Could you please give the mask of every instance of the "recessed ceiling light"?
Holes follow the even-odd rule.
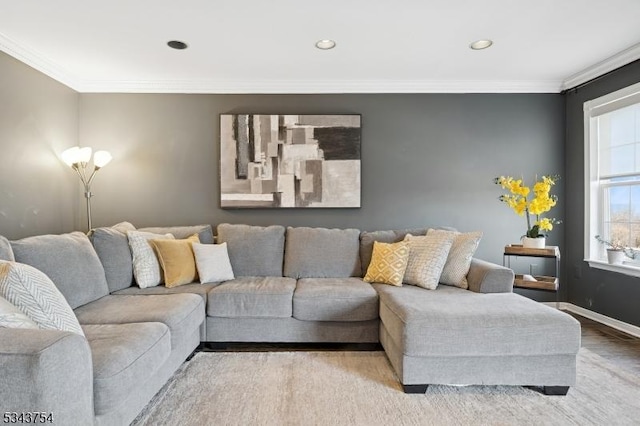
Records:
[[[481,39],[483,40],[478,40],[471,43],[469,46],[472,50],[482,50],[490,47],[493,43],[493,41],[488,39]]]
[[[332,40],[328,39],[324,39],[316,42],[315,46],[319,49],[324,50],[328,50],[333,48],[336,46],[336,42]]]
[[[181,41],[176,40],[172,40],[168,42],[167,41],[167,45],[172,48],[178,50],[183,50],[187,48],[188,46],[187,44]]]

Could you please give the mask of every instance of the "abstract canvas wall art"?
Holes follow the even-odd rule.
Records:
[[[222,114],[220,118],[220,160],[221,208],[360,208],[361,176],[361,115],[276,115],[254,114]]]

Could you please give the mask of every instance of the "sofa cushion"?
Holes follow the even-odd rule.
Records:
[[[184,226],[147,227],[141,228],[137,230],[158,234],[172,234],[177,239],[185,239],[194,234],[198,234],[198,237],[201,243],[210,244],[214,243],[213,231],[211,225],[207,224],[202,225]]]
[[[133,270],[131,249],[130,249],[126,232],[130,230],[135,230],[134,226],[127,222],[124,222],[113,226],[97,228],[93,229],[89,235],[91,241],[104,269],[109,291],[113,292],[133,285]]]
[[[284,244],[285,238],[285,227],[274,225],[266,227],[224,223],[217,226],[217,243],[227,243],[228,252],[233,271],[236,277],[281,277],[283,270]]]
[[[112,411],[132,396],[131,392],[138,388],[152,377],[168,358],[171,352],[171,337],[168,327],[164,324],[156,322],[146,322],[148,323],[84,325],[83,327],[90,346],[93,366],[94,396],[95,415],[99,415]]]
[[[170,296],[164,295],[109,295],[75,310],[75,314],[82,325],[91,324],[120,324],[146,322],[159,322],[168,326],[171,333],[171,348],[178,347],[198,329],[204,320],[204,303],[202,297],[194,294],[174,294]]]
[[[163,278],[160,264],[151,244],[150,240],[163,238],[166,239],[174,239],[173,234],[157,234],[144,231],[128,231],[127,234],[132,256],[134,277],[136,282],[141,289],[158,285],[163,282]]]
[[[299,320],[310,321],[365,321],[378,318],[378,296],[373,287],[359,278],[303,278],[298,281],[293,297],[293,317]]]
[[[356,229],[335,229],[300,227],[287,227],[284,269],[284,275],[293,278],[343,278],[357,276],[362,276],[359,253],[359,239],[360,231]]]
[[[379,284],[373,284],[380,296],[380,319],[402,353],[408,356],[457,356],[461,357],[518,355],[529,356],[556,354],[576,354],[580,346],[580,325],[574,318],[567,314],[514,293],[499,293],[487,294],[477,293],[451,286],[439,286],[434,292],[411,286],[397,287]]]
[[[114,292],[113,295],[157,295],[180,294],[196,294],[203,298],[203,302],[207,302],[207,295],[210,290],[220,283],[192,283],[176,287],[168,288],[163,285],[156,286],[142,289],[136,286],[131,287]]]
[[[292,316],[293,293],[296,287],[296,280],[283,277],[243,277],[222,283],[214,288],[208,293],[207,314],[211,317],[240,318],[288,318]]]
[[[109,290],[106,280],[104,269],[97,254],[87,236],[80,232],[74,232],[67,234],[34,236],[11,242],[16,261],[30,265],[43,272],[49,277],[64,296],[72,309],[100,298],[108,294]]]
[[[197,233],[185,239],[176,239],[178,240],[164,239],[150,240],[162,268],[165,286],[169,288],[187,284],[197,281],[198,277],[193,249],[190,244],[199,242]]]
[[[0,295],[24,313],[41,328],[73,332],[82,335],[82,330],[72,310],[63,296],[50,279],[42,272],[29,265],[6,261],[0,261]]]
[[[8,301],[3,297],[0,296],[0,328],[16,328],[35,329],[39,329],[38,325],[13,304]]]
[[[405,271],[407,266],[409,255],[409,243],[405,241],[394,243],[383,243],[375,241],[374,246],[373,255],[365,276],[363,280],[370,283],[373,282],[388,284],[397,286],[401,286]]]
[[[0,260],[12,261],[16,261],[12,250],[11,245],[8,239],[1,235],[0,236]]]

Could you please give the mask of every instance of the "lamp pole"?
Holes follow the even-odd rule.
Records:
[[[84,148],[74,147],[62,152],[63,161],[69,165],[78,175],[84,187],[84,196],[86,200],[87,222],[88,231],[92,230],[91,205],[91,198],[93,195],[91,191],[91,184],[97,172],[111,160],[111,155],[105,151],[99,151],[94,154],[94,169],[87,178],[87,170],[88,162],[91,156],[91,148]]]
[[[91,207],[91,198],[93,195],[91,191],[91,184],[96,172],[101,168],[97,166],[94,166],[94,170],[87,180],[86,174],[86,170],[87,162],[81,162],[79,163],[74,163],[72,166],[73,170],[75,170],[79,177],[84,187],[84,196],[86,199],[87,221],[88,231],[92,230]]]

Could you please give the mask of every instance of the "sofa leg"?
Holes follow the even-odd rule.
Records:
[[[426,391],[429,385],[427,384],[423,384],[425,385],[403,385],[403,387],[404,393],[411,394],[424,394]]]
[[[567,394],[569,390],[569,386],[544,386],[542,387],[542,391],[545,395],[554,396],[562,396],[567,395]]]
[[[570,387],[568,386],[527,386],[525,387],[536,391],[545,395],[552,396],[563,396],[567,395]]]

